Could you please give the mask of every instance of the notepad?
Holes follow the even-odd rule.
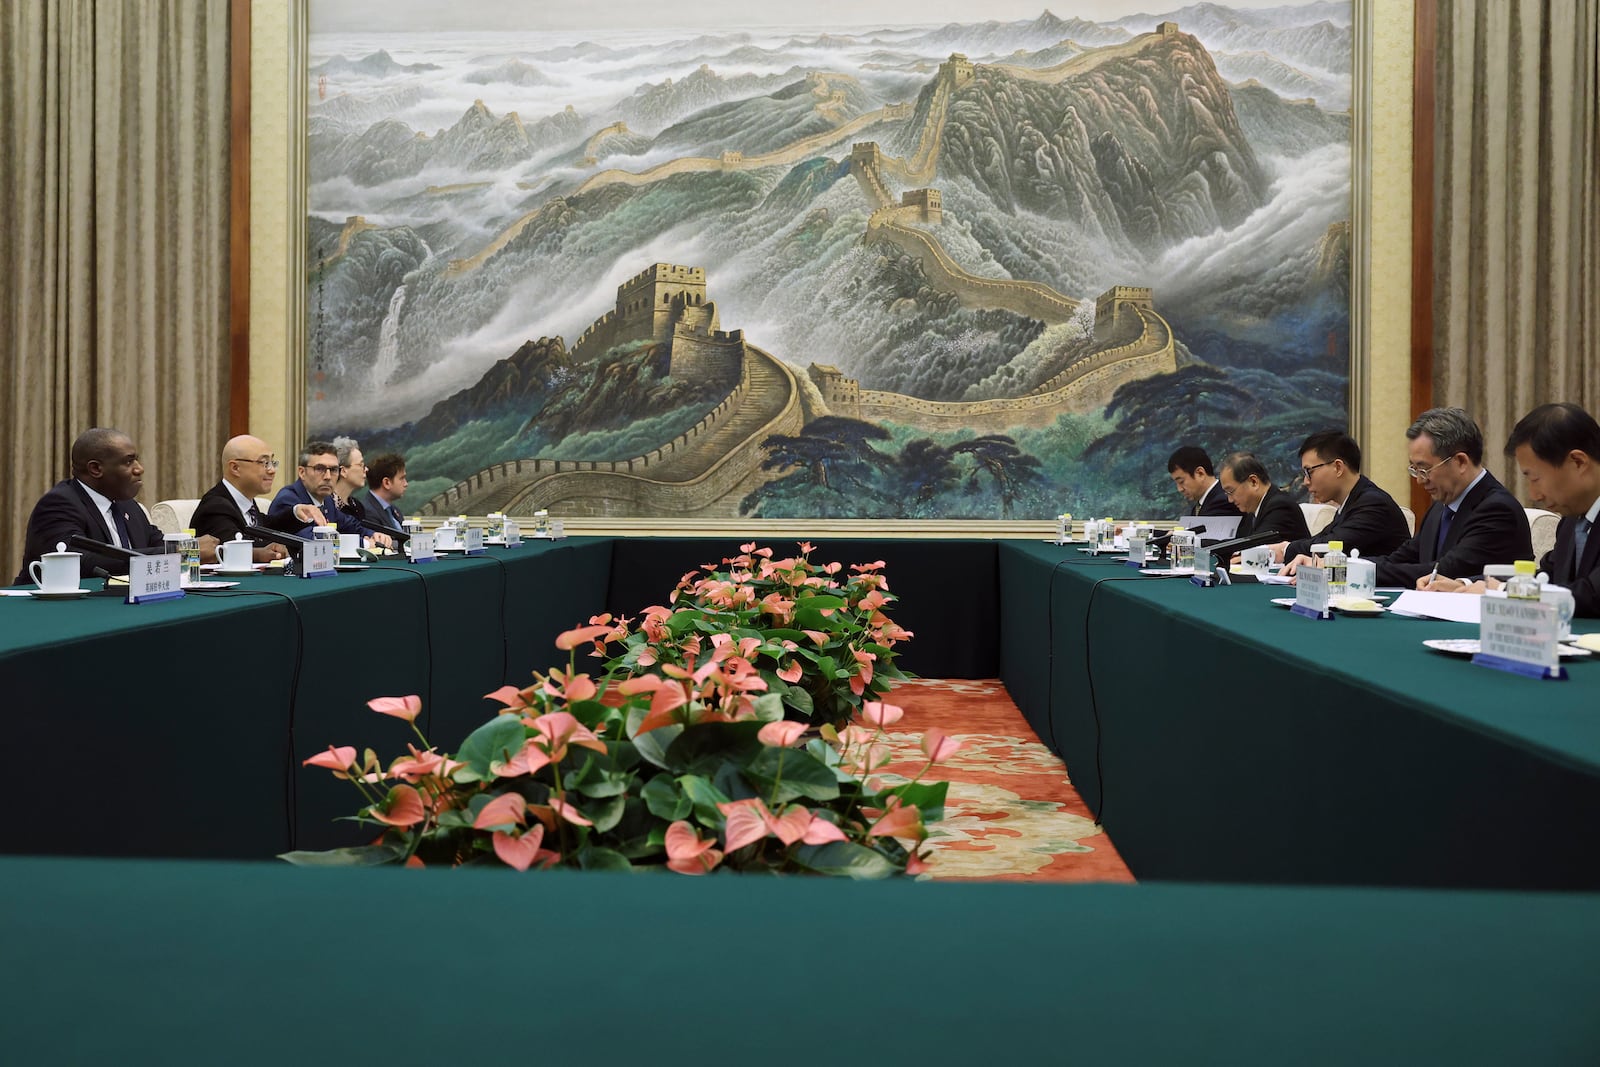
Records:
[[[1387,609],[1394,614],[1479,625],[1481,620],[1481,596],[1473,594],[1434,592],[1418,590],[1404,591]]]

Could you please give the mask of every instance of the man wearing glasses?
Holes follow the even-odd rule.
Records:
[[[1433,408],[1421,414],[1407,430],[1410,475],[1420,482],[1434,501],[1413,537],[1386,556],[1375,558],[1378,585],[1429,588],[1435,578],[1481,575],[1487,565],[1532,558],[1531,530],[1521,503],[1482,465],[1483,441],[1481,429],[1462,408]]]
[[[1292,541],[1310,537],[1303,511],[1294,500],[1274,485],[1262,461],[1252,452],[1240,451],[1226,456],[1218,471],[1218,479],[1226,498],[1234,504],[1243,515],[1235,536],[1244,537],[1256,532],[1276,531]]]
[[[323,441],[313,441],[306,444],[300,453],[296,480],[277,492],[269,508],[269,519],[284,521],[283,516],[291,512],[298,518],[304,520],[303,506],[309,505],[316,511],[316,518],[304,521],[291,532],[310,537],[314,525],[334,524],[341,532],[358,533],[362,530],[358,521],[338,510],[332,493],[341,469],[334,444]]]
[[[212,535],[223,541],[232,541],[237,533],[251,538],[255,544],[253,555],[257,563],[284,557],[288,553],[282,546],[253,538],[251,527],[262,526],[282,532],[293,532],[322,521],[321,511],[312,504],[298,504],[293,508],[262,515],[254,498],[269,496],[279,462],[263,440],[247,435],[231,438],[224,446],[222,456],[223,478],[201,498],[190,521],[198,536]]]
[[[1411,536],[1403,513],[1392,497],[1360,472],[1361,449],[1346,432],[1331,430],[1310,435],[1300,446],[1303,480],[1313,502],[1333,504],[1338,511],[1329,526],[1314,536],[1272,545],[1275,560],[1287,560],[1283,575],[1291,577],[1301,563],[1313,561],[1310,554],[1312,542],[1343,541],[1345,553],[1357,548],[1363,557],[1370,558],[1391,553]]]

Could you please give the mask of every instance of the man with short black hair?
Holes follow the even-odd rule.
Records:
[[[1403,513],[1390,495],[1361,473],[1361,451],[1359,445],[1344,431],[1330,430],[1309,435],[1300,447],[1303,480],[1314,502],[1335,504],[1337,510],[1331,524],[1315,536],[1317,542],[1342,541],[1346,554],[1356,548],[1364,558],[1391,553],[1411,536]],[[1301,563],[1311,561],[1311,536],[1273,546],[1274,558],[1287,561],[1283,574],[1291,577]]]
[[[1483,433],[1468,413],[1461,408],[1434,408],[1422,413],[1407,430],[1409,473],[1422,484],[1434,502],[1419,525],[1418,532],[1390,554],[1374,557],[1378,585],[1429,588],[1434,576],[1459,577],[1482,574],[1486,566],[1531,558],[1532,548],[1529,523],[1520,502],[1483,466]]]
[[[1303,510],[1291,497],[1273,484],[1263,463],[1255,454],[1247,451],[1238,451],[1227,456],[1219,467],[1218,480],[1226,497],[1243,514],[1235,536],[1244,537],[1256,532],[1276,531],[1291,540],[1310,537]]]
[[[80,435],[69,450],[72,476],[56,484],[36,503],[28,522],[21,570],[12,584],[32,584],[29,565],[64,542],[70,550],[73,534],[139,552],[164,551],[163,532],[148,521],[135,499],[141,489],[144,470],[134,443],[123,431],[107,428],[93,428]],[[98,568],[115,575],[128,574],[128,562],[122,558],[80,550],[80,577],[92,577]]]
[[[1528,484],[1531,502],[1564,516],[1558,526],[1554,547],[1538,564],[1553,584],[1571,589],[1577,616],[1600,617],[1600,538],[1592,533],[1600,515],[1600,425],[1586,410],[1572,403],[1551,403],[1536,408],[1515,425],[1505,447],[1506,456],[1514,458]],[[1436,588],[1482,590],[1486,584],[1454,582],[1437,584]]]
[[[269,508],[269,516],[275,520],[291,510],[303,517],[306,513],[299,506],[310,504],[316,511],[316,517],[293,531],[301,536],[311,537],[314,525],[337,525],[341,532],[360,532],[359,523],[347,516],[340,522],[341,515],[332,496],[334,485],[340,470],[335,446],[325,441],[310,441],[300,452],[296,481],[279,490]]]
[[[367,467],[367,494],[359,500],[371,521],[397,528],[401,527],[404,517],[398,506],[398,502],[406,492],[408,482],[404,457],[392,452],[374,457]]]
[[[1176,487],[1190,503],[1189,515],[1237,516],[1241,512],[1227,498],[1219,486],[1208,454],[1198,446],[1189,445],[1178,448],[1169,458],[1167,469]]]

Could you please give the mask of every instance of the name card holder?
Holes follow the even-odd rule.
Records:
[[[485,556],[485,551],[482,528],[476,527],[468,527],[464,532],[463,539],[465,556]]]
[[[1474,664],[1527,677],[1566,681],[1568,674],[1560,665],[1558,652],[1559,614],[1555,605],[1535,601],[1487,596],[1482,598],[1480,616],[1480,651],[1471,658]]]
[[[516,547],[522,545],[522,539],[520,526],[508,519],[504,528],[504,539],[506,547]]]
[[[412,535],[407,544],[407,549],[411,563],[416,564],[437,562],[437,557],[434,545],[434,535],[430,532],[420,532]]]
[[[1126,562],[1129,567],[1142,568],[1146,564],[1148,557],[1148,539],[1141,537],[1128,537],[1127,543],[1128,558]]]
[[[1296,603],[1290,608],[1294,614],[1309,618],[1324,620],[1332,620],[1328,584],[1328,572],[1321,567],[1304,566],[1296,570]]]
[[[337,542],[314,540],[307,542],[302,552],[301,567],[301,578],[330,577],[336,573]]]
[[[180,598],[185,595],[181,582],[182,569],[178,552],[159,555],[150,555],[135,557],[130,562],[126,600],[127,604],[140,604]]]

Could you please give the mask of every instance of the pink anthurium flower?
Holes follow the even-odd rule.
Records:
[[[714,848],[715,838],[702,840],[688,821],[681,820],[672,823],[666,831],[665,839],[669,870],[688,875],[699,875],[707,873],[721,862],[724,853]]]
[[[923,857],[916,853],[911,853],[907,859],[905,873],[912,876],[922,874],[928,872],[928,866]]]
[[[558,762],[565,758],[568,744],[585,747],[603,754],[607,751],[605,744],[569,712],[553,712],[534,719],[532,725],[539,735],[540,741],[552,762]]]
[[[920,812],[915,805],[899,804],[879,818],[868,831],[868,837],[887,836],[920,839],[925,835]]]
[[[493,799],[481,810],[474,823],[474,829],[492,829],[496,827],[513,825],[520,826],[526,823],[527,811],[527,804],[525,799],[517,793],[505,793]]]
[[[593,826],[592,821],[583,816],[576,807],[559,797],[551,796],[547,805],[563,820],[574,825],[583,826]]]
[[[337,771],[346,771],[357,759],[357,750],[352,746],[335,747],[330,745],[327,751],[316,755],[303,761],[303,766],[315,766]]]
[[[758,732],[758,739],[762,744],[773,747],[787,748],[793,745],[805,734],[807,727],[804,723],[791,720],[781,720],[765,724]]]
[[[420,793],[412,786],[403,784],[392,787],[388,795],[381,804],[372,806],[369,810],[370,817],[386,824],[399,828],[414,826],[426,818],[426,810]]]
[[[517,836],[501,831],[496,831],[492,838],[493,848],[498,858],[508,865],[520,871],[525,871],[540,857],[542,840],[545,832],[544,826],[536,823],[532,828]],[[552,857],[555,853],[546,853]]]
[[[676,710],[688,704],[689,698],[680,684],[663,684],[655,689],[649,712],[639,725],[636,736],[677,722]]]
[[[764,838],[768,833],[768,821],[771,817],[762,801],[758,797],[717,805],[725,818],[724,836],[726,851],[730,853]]]
[[[833,823],[825,819],[813,816],[801,840],[807,845],[819,845],[835,841],[844,841],[848,839],[841,829]]]
[[[421,709],[421,698],[415,694],[402,697],[379,697],[368,701],[368,707],[377,712],[403,719],[408,722],[413,722]]]
[[[561,633],[556,639],[555,644],[558,649],[564,651],[570,651],[589,641],[595,641],[602,644],[601,639],[611,636],[614,628],[604,625],[592,625],[577,628]]]
[[[457,762],[447,760],[440,754],[431,750],[422,753],[413,746],[409,746],[411,754],[411,758],[401,757],[393,762],[389,770],[389,776],[411,782],[430,775],[441,774],[448,775],[453,768],[461,765]]]
[[[903,709],[897,706],[875,701],[867,701],[862,704],[861,712],[862,718],[873,726],[883,729],[899,721],[903,715]]]
[[[787,666],[775,672],[781,680],[791,684],[798,682],[803,676],[803,669],[798,660],[790,659]]]
[[[527,702],[519,688],[511,685],[505,685],[494,691],[484,695],[484,699],[494,700],[511,709],[519,709],[527,706]]]
[[[921,742],[921,747],[931,763],[940,763],[955,753],[960,747],[960,742],[946,736],[943,730],[936,727],[928,729]]]
[[[820,646],[826,644],[829,640],[831,635],[829,633],[822,631],[807,629],[802,631],[807,636],[816,644]]]

